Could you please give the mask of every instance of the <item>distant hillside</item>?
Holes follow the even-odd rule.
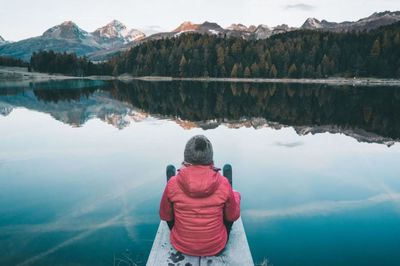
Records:
[[[276,77],[309,78],[318,78],[334,76],[368,76],[393,78],[400,77],[400,22],[366,32],[342,32],[338,33],[327,31],[301,30],[273,36],[265,40],[246,40],[239,38],[219,38],[215,35],[187,34],[182,34],[175,38],[149,41],[133,48],[113,61],[115,65],[114,74],[128,73],[137,76],[209,77],[259,77],[272,78]]]
[[[329,22],[325,20],[320,21],[315,18],[308,18],[301,28],[302,29],[321,30],[339,32],[362,31],[369,31],[377,28],[383,26],[392,24],[400,21],[400,12],[394,12],[387,11],[383,12],[375,13],[368,17],[359,20],[354,22],[347,22],[349,21],[339,23],[333,22]]]
[[[132,29],[127,29],[127,27],[118,21],[115,20],[105,26],[98,29],[94,32],[90,33],[82,29],[72,22],[68,21],[53,27],[47,30],[40,36],[31,38],[17,42],[5,44],[0,47],[0,56],[9,56],[29,61],[32,54],[41,50],[74,53],[80,56],[86,56],[98,51],[106,51],[110,49],[116,49],[124,46],[129,43],[137,41],[144,37],[144,34],[139,31]]]
[[[12,43],[6,43],[0,36],[0,56],[10,56],[28,61],[33,53],[42,50],[52,50],[56,52],[62,52],[75,53],[79,56],[85,56],[95,61],[104,61],[139,44],[150,41],[168,38],[176,38],[182,34],[191,33],[207,35],[213,35],[224,38],[239,38],[247,40],[257,40],[266,39],[278,34],[305,29],[320,31],[345,32],[360,31],[368,31],[400,21],[400,12],[396,12],[384,11],[386,12],[375,13],[368,17],[352,22],[347,21],[343,22],[330,22],[313,18],[308,18],[300,28],[292,27],[285,24],[274,26],[268,26],[263,24],[246,26],[240,23],[233,24],[225,29],[216,23],[207,21],[199,24],[190,22],[185,22],[178,26],[174,30],[167,32],[160,32],[147,36],[142,32],[136,29],[130,29],[119,21],[114,20],[92,32],[88,32],[78,27],[75,23],[68,21],[53,27],[48,30],[40,36],[35,37]]]

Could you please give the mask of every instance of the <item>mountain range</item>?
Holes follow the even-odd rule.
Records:
[[[370,16],[366,18],[363,18],[357,21],[353,22],[346,21],[341,23],[331,22],[324,20],[320,21],[315,18],[308,18],[305,23],[301,27],[302,29],[319,30],[324,30],[336,32],[358,31],[369,30],[374,29],[379,27],[395,23],[400,21],[400,11],[395,12],[385,11],[386,12],[375,13]]]
[[[4,44],[0,48],[0,55],[15,57],[25,60],[29,60],[33,52],[41,50],[52,50],[58,52],[73,52],[80,56],[87,56],[92,53],[98,51],[102,51],[113,50],[122,47],[127,44],[136,42],[145,37],[145,34],[135,29],[129,29],[123,24],[116,19],[106,25],[90,33],[82,29],[77,25],[71,21],[66,21],[47,30],[40,36],[31,38],[16,42]]]
[[[261,24],[257,26],[254,25],[246,26],[242,24],[233,24],[226,28],[222,27],[216,23],[207,21],[201,24],[197,24],[190,22],[184,22],[173,30],[169,32],[160,32],[147,36],[141,31],[134,29],[130,29],[116,19],[104,26],[99,28],[93,32],[87,32],[71,21],[64,22],[49,29],[40,36],[31,38],[16,42],[6,42],[0,35],[0,56],[9,56],[25,60],[29,60],[33,52],[40,50],[53,50],[57,52],[73,52],[80,56],[86,56],[92,60],[99,61],[107,59],[119,52],[126,50],[133,46],[149,40],[153,40],[165,38],[172,38],[184,33],[214,34],[223,37],[234,37],[252,40],[265,39],[274,35],[296,30],[317,30],[339,32],[372,30],[382,26],[391,24],[400,21],[400,11],[395,12],[385,11],[386,12],[375,13],[368,17],[352,22],[347,21],[339,23],[313,18],[308,18],[300,28],[290,27],[284,24],[273,27]]]

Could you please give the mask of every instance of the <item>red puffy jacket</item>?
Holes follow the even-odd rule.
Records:
[[[231,186],[226,178],[221,175],[218,170],[214,170],[214,166],[208,166],[195,165],[187,167],[183,167],[179,170],[178,174],[170,179],[164,191],[160,205],[160,209],[159,213],[162,220],[169,221],[175,220],[170,237],[171,243],[175,249],[185,254],[195,256],[212,256],[218,253],[225,247],[227,240],[227,232],[224,224],[224,220],[231,221],[237,220],[240,216],[240,194],[233,191]]]

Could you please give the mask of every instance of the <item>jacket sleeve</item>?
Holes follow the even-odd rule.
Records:
[[[167,186],[166,186],[161,200],[160,205],[159,213],[161,220],[168,221],[172,221],[174,218],[172,202],[171,203],[168,197],[168,183]]]
[[[240,216],[240,204],[241,196],[239,192],[231,190],[233,189],[231,187],[229,196],[227,202],[225,203],[224,210],[224,218],[225,220],[233,222],[237,220]]]

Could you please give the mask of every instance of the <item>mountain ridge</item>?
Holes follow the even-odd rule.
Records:
[[[108,59],[117,53],[125,51],[136,45],[146,41],[167,38],[173,38],[185,33],[191,33],[210,34],[225,37],[243,38],[249,40],[267,39],[274,35],[297,30],[313,30],[338,32],[357,31],[368,31],[400,21],[400,11],[386,11],[382,12],[376,12],[366,18],[362,18],[356,21],[332,22],[325,20],[319,20],[315,18],[309,18],[299,27],[291,27],[285,24],[279,25],[272,27],[263,24],[247,26],[241,23],[233,24],[225,28],[214,22],[205,21],[199,24],[188,21],[183,22],[171,31],[165,32],[160,32],[147,36],[142,32],[136,29],[129,29],[118,20],[114,20],[104,26],[99,28],[92,32],[88,32],[82,29],[72,21],[67,21],[52,27],[45,31],[42,35],[11,43],[5,41],[0,36],[0,55],[14,57],[25,60],[29,60],[32,53],[41,50],[53,50],[57,52],[73,52],[80,56],[86,56],[95,61],[100,61]]]
[[[96,41],[104,47],[107,48],[118,46],[121,46],[128,43],[132,42],[137,41],[145,37],[144,33],[136,29],[128,29],[126,25],[117,20],[114,20],[106,25],[97,29],[91,33],[94,37]]]
[[[308,18],[303,24],[300,28],[302,29],[317,30],[324,30],[337,32],[360,31],[368,31],[383,26],[395,23],[400,21],[400,11],[393,11],[395,12],[387,11],[382,12],[376,12],[369,16],[364,18],[362,18],[357,21],[332,22],[323,19],[321,21],[315,18]]]
[[[29,60],[32,54],[40,50],[52,50],[56,52],[71,52],[75,53],[79,56],[86,56],[94,52],[101,51],[105,51],[109,49],[115,49],[123,47],[127,44],[136,42],[145,36],[143,33],[135,29],[129,29],[123,24],[116,19],[104,26],[99,28],[93,32],[89,32],[82,29],[72,21],[66,21],[60,24],[54,26],[46,30],[42,35],[26,39],[12,43],[4,43],[0,49],[0,55],[15,57],[24,60]]]

